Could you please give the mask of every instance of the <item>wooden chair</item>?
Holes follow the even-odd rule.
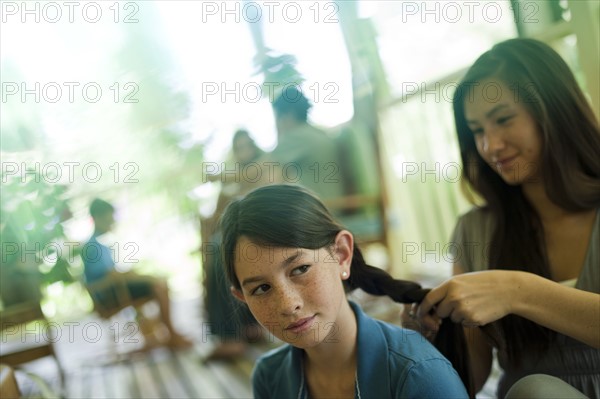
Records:
[[[112,274],[100,280],[92,283],[82,282],[93,302],[94,310],[102,320],[110,321],[125,310],[131,310],[138,326],[144,337],[145,343],[141,351],[145,351],[151,349],[157,345],[155,334],[160,323],[157,319],[145,317],[142,307],[156,299],[153,295],[149,295],[138,298],[132,298],[127,287],[127,281],[125,277],[117,274]],[[115,361],[119,361],[123,360],[123,355],[140,352],[140,350],[130,351],[124,354],[119,354],[115,345],[119,340],[115,337],[111,341]],[[110,328],[113,333],[120,329]]]
[[[325,205],[335,214],[341,215],[336,217],[345,227],[352,231],[358,244],[365,245],[377,243],[387,246],[385,219],[381,205],[382,198],[377,195],[372,195],[353,194],[324,201]]]
[[[9,366],[4,364],[0,364],[0,397],[7,399],[18,399],[21,395],[15,378],[13,369]]]
[[[27,362],[48,356],[52,356],[55,360],[62,385],[64,388],[65,378],[63,369],[55,352],[53,343],[56,338],[53,335],[53,328],[50,327],[48,321],[43,313],[39,302],[32,301],[9,306],[0,312],[0,329],[2,332],[2,344],[0,347],[0,362],[12,367],[16,367]],[[26,325],[32,322],[37,323],[33,332],[30,328],[23,330]],[[20,330],[20,335],[19,339],[10,339],[10,336],[15,334]],[[34,335],[33,339],[25,339]]]
[[[103,319],[109,319],[130,306],[137,311],[144,305],[154,299],[151,295],[136,299],[131,298],[129,291],[126,284],[126,279],[116,275],[109,275],[101,280],[91,283],[84,283],[84,286],[88,292],[93,302],[95,312]],[[111,296],[110,301],[105,301],[101,300],[103,295],[106,296],[107,292]]]
[[[334,214],[339,221],[354,234],[356,242],[361,245],[380,244],[387,248],[387,218],[386,211],[387,207],[376,139],[369,127],[363,123],[355,120],[343,124],[331,129],[336,142],[339,153],[340,165],[340,176],[344,183],[346,193],[341,197],[324,200],[325,204]]]

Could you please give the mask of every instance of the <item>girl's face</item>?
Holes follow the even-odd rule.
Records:
[[[341,279],[349,278],[353,244],[351,233],[342,230],[338,235],[332,252],[324,248],[316,250],[307,249],[270,247],[257,245],[243,236],[237,243],[235,254],[235,273],[241,285],[241,291],[233,290],[236,297],[245,302],[256,319],[276,337],[299,348],[311,348],[323,342],[334,342],[340,321],[338,317],[343,304],[346,300]],[[343,271],[348,274],[342,276]]]
[[[520,98],[504,84],[494,80],[485,80],[476,84],[465,98],[465,118],[469,127],[473,133],[478,153],[502,178],[507,184],[514,185],[535,181],[540,178],[542,141],[540,129],[525,105],[526,99]]]

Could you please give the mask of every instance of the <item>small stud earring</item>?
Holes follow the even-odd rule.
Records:
[[[345,278],[349,277],[348,276],[348,273],[345,271],[342,272],[342,277]]]

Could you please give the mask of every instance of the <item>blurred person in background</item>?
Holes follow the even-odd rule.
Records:
[[[84,272],[86,284],[90,285],[101,281],[114,282],[107,289],[95,293],[95,301],[99,301],[108,308],[119,305],[116,284],[124,283],[129,297],[133,300],[144,297],[151,296],[158,302],[160,313],[160,320],[169,331],[169,338],[166,344],[173,348],[189,348],[193,343],[177,332],[172,322],[168,286],[166,280],[150,276],[145,276],[132,272],[120,273],[115,268],[115,262],[110,248],[97,239],[112,230],[115,221],[114,217],[115,209],[113,205],[101,199],[95,199],[90,203],[89,212],[94,222],[94,231],[92,236],[83,246],[81,255],[84,263]]]
[[[340,160],[340,152],[334,140],[324,131],[316,127],[308,122],[308,114],[312,104],[298,87],[287,85],[273,102],[272,107],[274,112],[278,138],[278,143],[276,147],[267,157],[270,161],[278,163],[278,169],[274,175],[274,181],[268,183],[297,183],[315,192],[327,204],[329,200],[343,197],[345,193],[344,186],[343,172]]]
[[[217,344],[205,361],[234,358],[243,355],[246,351],[249,342],[260,341],[263,336],[263,331],[247,308],[240,305],[230,293],[230,287],[221,265],[221,256],[219,245],[221,234],[216,228],[216,223],[226,205],[233,199],[248,192],[259,184],[254,178],[250,179],[245,178],[243,173],[231,173],[231,171],[242,171],[252,163],[257,161],[264,153],[258,146],[245,128],[235,131],[232,142],[232,161],[226,162],[228,174],[224,171],[208,178],[213,181],[218,181],[222,183],[221,190],[218,197],[216,210],[210,219],[203,221],[206,227],[203,232],[209,237],[203,244],[204,251],[203,255],[205,278],[204,284],[205,294],[205,308],[207,312],[210,334],[217,337]]]

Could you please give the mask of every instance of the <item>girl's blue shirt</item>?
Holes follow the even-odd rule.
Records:
[[[426,338],[418,332],[373,319],[365,314],[357,304],[350,302],[357,321],[357,379],[355,389],[355,398],[367,399],[400,398],[468,398],[468,394],[458,375],[448,360],[441,355]],[[271,398],[309,398],[303,370],[303,350],[288,344],[262,355],[257,361],[252,377],[254,397],[258,399]],[[327,339],[336,339],[334,335]]]

